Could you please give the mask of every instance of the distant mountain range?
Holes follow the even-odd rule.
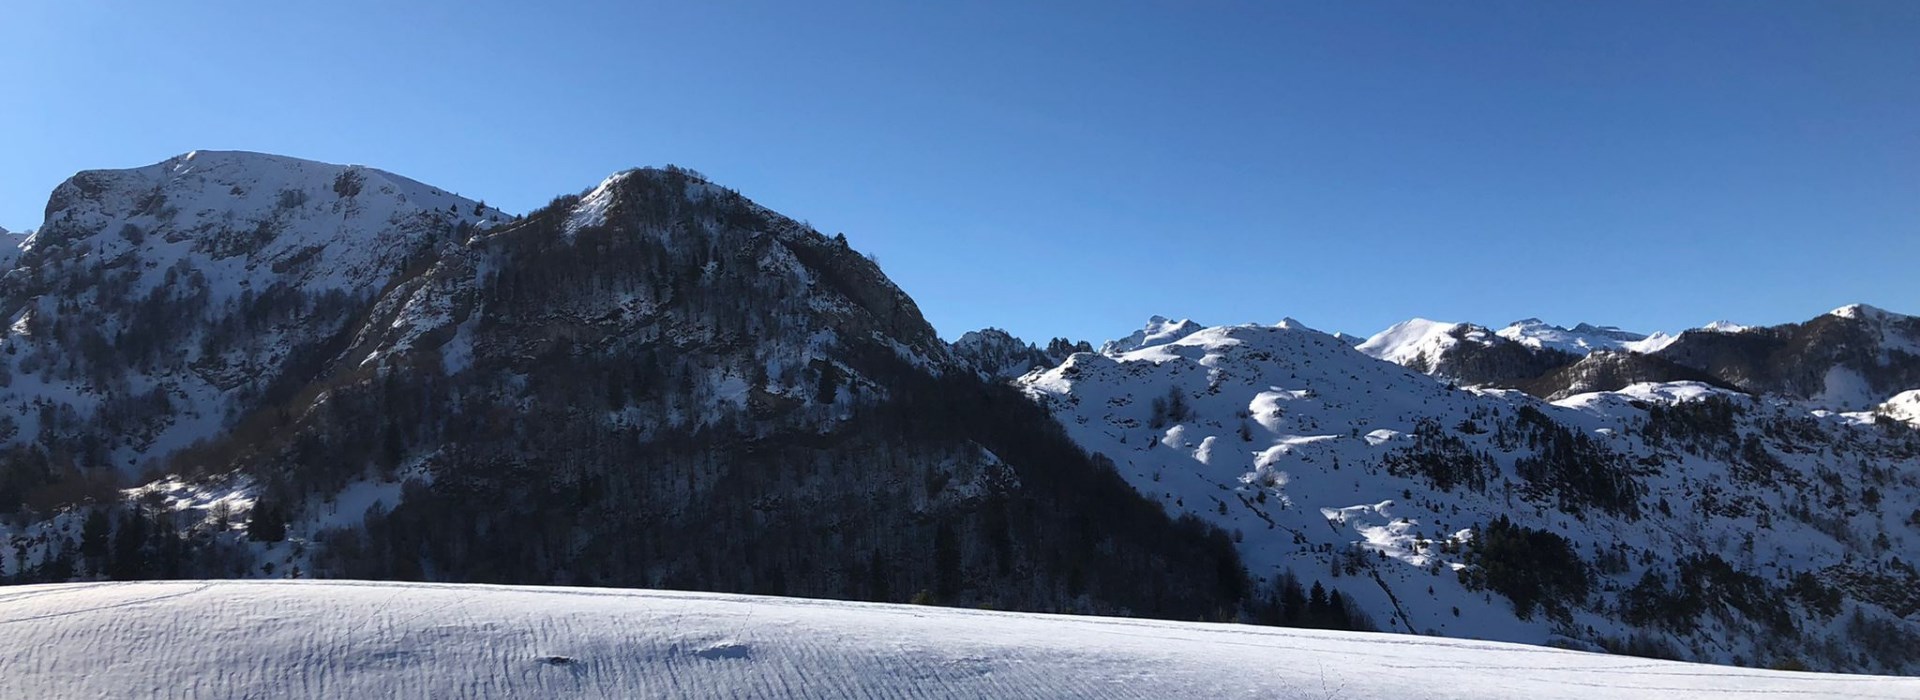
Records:
[[[1843,410],[1867,410],[1899,392],[1920,385],[1920,319],[1856,303],[1802,323],[1752,328],[1720,322],[1674,335],[1646,335],[1581,323],[1570,330],[1528,318],[1496,332],[1471,324],[1433,322],[1421,318],[1398,324],[1356,346],[1368,355],[1468,385],[1522,389],[1543,397],[1560,398],[1578,393],[1620,389],[1634,383],[1653,381],[1705,381],[1746,392],[1793,398],[1809,406]]]
[[[1501,329],[1414,319],[1362,340],[1296,323],[1214,326],[1162,317],[1102,345],[1057,338],[1040,345],[988,328],[946,343],[869,257],[685,168],[628,170],[520,216],[385,171],[250,153],[198,151],[143,168],[81,172],[54,190],[43,226],[0,251],[0,304],[9,324],[0,349],[0,538],[5,582],[152,578],[317,577],[654,587],[1360,629],[1547,644],[1744,665],[1920,673],[1920,320],[1858,304],[1796,324],[1751,328],[1720,324],[1667,336],[1527,319]]]

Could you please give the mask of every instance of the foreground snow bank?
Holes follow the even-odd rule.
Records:
[[[663,591],[352,582],[220,581],[0,587],[0,698],[149,697],[1074,697],[1344,697],[1608,697],[1788,695],[1839,698],[1920,698],[1920,679],[1773,672],[1646,660],[1498,643],[1373,634],[1333,633],[1228,625],[1044,615]]]

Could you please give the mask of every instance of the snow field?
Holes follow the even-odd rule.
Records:
[[[1678,663],[1500,643],[1213,624],[1047,615],[666,591],[320,581],[211,581],[72,584],[0,588],[0,698],[486,697],[1159,698],[1548,698],[1735,697],[1920,698],[1920,679],[1779,672]]]

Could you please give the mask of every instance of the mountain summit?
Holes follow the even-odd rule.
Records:
[[[411,264],[482,229],[513,218],[473,201],[379,170],[244,152],[196,151],[137,169],[83,171],[59,185],[49,199],[44,226],[22,245],[0,285],[0,304],[13,322],[1,368],[16,381],[0,397],[0,414],[10,415],[15,437],[87,464],[112,464],[129,474],[180,448],[218,435],[234,418],[274,401],[297,383],[366,304]]]
[[[666,587],[803,596],[1201,618],[1237,607],[1247,584],[1225,533],[1172,518],[1117,480],[1012,387],[985,381],[955,359],[910,298],[859,251],[680,167],[631,169],[518,218],[384,171],[253,154],[197,152],[141,169],[81,172],[54,192],[46,226],[5,278],[0,297],[17,320],[5,338],[0,509],[29,524],[0,531],[20,555],[3,573],[10,580],[275,575]],[[104,553],[60,535],[103,522],[117,540]]]

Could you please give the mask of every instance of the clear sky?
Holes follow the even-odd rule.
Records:
[[[1120,337],[1154,313],[1220,324],[1294,317],[1316,327],[1366,334],[1413,315],[1498,325],[1526,316],[1672,330],[1723,318],[1750,324],[1800,320],[1855,300],[1920,314],[1920,2],[950,2],[749,2],[593,3],[10,0],[0,16],[0,226],[36,226],[49,189],[78,169],[144,165],[193,149],[245,149],[381,167],[521,213],[625,167],[679,163],[874,254],[946,337],[994,324],[1031,339]]]

